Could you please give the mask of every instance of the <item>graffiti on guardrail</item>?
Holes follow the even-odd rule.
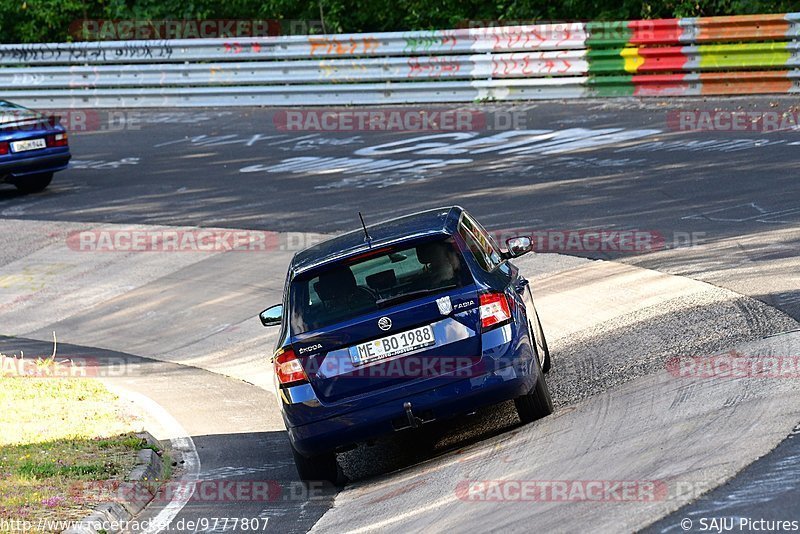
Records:
[[[323,79],[331,79],[335,82],[350,81],[358,81],[368,74],[369,69],[361,60],[355,59],[338,59],[334,60],[322,60],[318,63]]]
[[[521,32],[506,32],[494,33],[491,35],[494,40],[494,49],[535,48],[547,40],[545,37],[539,34],[536,30]]]
[[[496,54],[492,56],[492,76],[504,76],[515,75],[530,76],[536,74],[563,74],[573,70],[572,56],[564,57],[558,57],[554,54],[545,52],[531,52],[527,53]]]
[[[33,86],[38,86],[43,84],[47,81],[47,77],[42,74],[15,73],[11,80],[10,85]]]
[[[433,77],[450,76],[455,75],[460,72],[461,66],[460,64],[461,60],[458,56],[430,56],[428,57],[409,57],[408,62],[409,72],[407,77],[414,77],[418,76]]]
[[[455,30],[432,30],[428,32],[410,32],[404,35],[405,45],[404,50],[411,53],[420,52],[428,52],[433,49],[437,50],[442,49],[453,50],[459,40]]]
[[[225,42],[222,46],[222,52],[225,54],[238,54],[247,53],[258,54],[262,52],[271,52],[275,49],[271,47],[264,47],[260,42],[256,42],[241,44],[238,42]]]
[[[166,41],[148,42],[144,41],[123,43],[113,47],[103,46],[99,43],[77,43],[72,45],[50,44],[23,44],[6,47],[0,47],[0,61],[17,61],[21,63],[40,62],[58,62],[103,61],[157,59],[170,59],[173,54],[173,47]]]
[[[330,55],[368,55],[378,49],[380,45],[380,41],[374,37],[367,36],[356,38],[347,38],[329,37],[309,37],[308,41],[310,46],[310,56],[321,54]]]
[[[187,99],[199,102],[209,94],[195,87],[215,87],[214,105],[291,105],[405,103],[455,101],[644,96],[648,97],[788,93],[800,92],[800,44],[792,40],[800,35],[799,14],[775,14],[734,17],[706,17],[660,20],[516,24],[510,20],[477,28],[472,24],[456,29],[368,34],[316,35],[311,27],[306,38],[274,37],[241,37],[212,40],[131,41],[124,43],[80,43],[0,45],[0,64],[16,67],[3,74],[0,85],[12,85],[25,104],[36,107],[55,106],[107,107],[187,105]],[[227,34],[231,21],[188,21],[156,31],[152,35],[184,35],[196,22],[211,23],[212,30]],[[120,64],[119,69],[109,68],[64,72],[44,71],[18,72],[35,65]],[[137,64],[170,62],[181,61],[162,76],[133,76],[125,71]],[[240,65],[224,61],[254,55],[289,61],[289,77],[272,62],[254,62],[244,77]],[[316,65],[308,59],[334,58],[349,59],[372,56],[363,69],[350,65]],[[371,86],[342,92],[338,82],[398,82],[390,88]],[[276,91],[274,79],[286,84],[317,84],[312,91]],[[194,67],[215,61],[214,76],[204,76]],[[253,28],[243,24],[241,33],[234,24],[233,33],[249,35]],[[181,88],[192,88],[191,96],[175,93]],[[126,95],[129,88],[139,89],[136,99]],[[89,21],[98,33],[102,21]],[[112,35],[121,36],[122,27],[115,27]]]
[[[471,40],[476,43],[486,43],[491,50],[499,51],[506,50],[530,50],[540,48],[550,48],[557,49],[569,42],[575,41],[582,43],[585,39],[583,28],[583,23],[564,23],[560,24],[515,26],[473,28],[469,30]]]

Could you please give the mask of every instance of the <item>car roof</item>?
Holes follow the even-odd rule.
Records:
[[[423,211],[376,223],[367,225],[367,230],[371,238],[370,244],[366,242],[363,227],[337,236],[300,251],[295,254],[290,265],[290,273],[298,274],[368,250],[387,246],[398,242],[414,240],[434,235],[452,235],[456,230],[458,221],[463,209],[457,205]],[[354,218],[358,224],[357,213]]]

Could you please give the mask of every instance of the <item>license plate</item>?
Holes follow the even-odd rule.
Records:
[[[42,138],[37,139],[32,139],[28,140],[16,141],[11,143],[11,147],[12,151],[16,153],[21,152],[42,149],[46,147],[46,141]]]
[[[351,359],[354,365],[362,365],[412,351],[436,344],[432,326],[424,326],[354,346],[349,349]]]

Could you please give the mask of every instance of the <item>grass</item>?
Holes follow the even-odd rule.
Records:
[[[27,520],[36,523],[41,519],[62,520],[77,520],[88,514],[100,502],[113,499],[114,481],[122,481],[135,464],[138,450],[151,446],[134,434],[142,426],[136,417],[122,411],[116,397],[97,380],[81,378],[0,377],[0,504],[0,520]]]

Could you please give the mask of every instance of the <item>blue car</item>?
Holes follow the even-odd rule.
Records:
[[[335,454],[390,433],[427,426],[490,405],[513,399],[523,424],[552,414],[553,406],[544,376],[550,367],[550,356],[528,282],[509,260],[532,250],[531,238],[523,236],[506,240],[507,252],[501,252],[494,240],[472,216],[458,206],[409,215],[349,232],[298,252],[291,260],[282,303],[266,309],[259,316],[265,326],[280,326],[279,340],[272,359],[281,408],[299,475],[304,480],[342,481]]]
[[[49,116],[0,99],[0,183],[10,183],[23,193],[35,193],[43,190],[51,183],[54,173],[67,168],[71,156],[68,141],[68,136],[58,117]]]

